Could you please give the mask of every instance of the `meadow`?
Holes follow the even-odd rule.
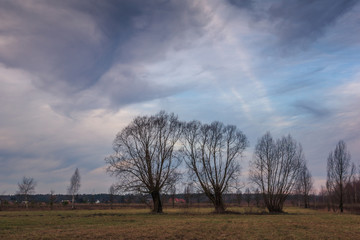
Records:
[[[78,210],[4,211],[0,211],[0,239],[360,239],[360,215],[348,214],[341,214],[319,210],[310,210],[290,207],[285,209],[286,214],[268,214],[256,209],[251,210],[246,208],[230,208],[231,213],[219,215],[213,214],[211,208],[166,208],[164,214],[151,214],[148,209],[127,208],[111,210]]]

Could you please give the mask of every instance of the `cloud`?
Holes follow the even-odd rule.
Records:
[[[253,7],[254,1],[252,0],[228,0],[229,3],[237,7],[243,9],[241,8],[248,9],[252,9]]]
[[[30,1],[11,0],[0,3],[0,137],[0,181],[8,193],[16,192],[16,184],[25,174],[38,180],[38,192],[48,192],[52,187],[57,192],[64,192],[74,170],[78,166],[83,177],[83,192],[106,192],[112,180],[103,174],[104,157],[112,152],[111,145],[116,133],[129,123],[134,116],[154,113],[162,109],[178,114],[181,120],[220,121],[238,126],[248,136],[253,147],[258,137],[269,131],[279,136],[290,133],[303,145],[314,176],[323,180],[327,155],[339,139],[347,140],[351,152],[357,154],[359,119],[358,104],[359,100],[358,83],[359,42],[357,34],[360,5],[352,1],[281,1],[232,0],[226,1],[198,1],[128,0]],[[253,149],[248,148],[249,158]]]
[[[48,105],[54,101],[53,97],[32,85],[33,74],[20,69],[8,68],[0,64],[0,98],[1,104],[0,111],[2,115],[0,119],[0,176],[1,188],[7,188],[0,190],[12,194],[18,189],[16,184],[24,175],[34,177],[39,183],[37,188],[39,192],[45,193],[53,189],[57,192],[64,193],[72,172],[77,166],[85,173],[102,166],[104,157],[111,152],[111,144],[115,135],[133,116],[138,114],[137,109],[124,109],[114,112],[105,109],[101,110],[78,112],[71,118],[58,114]],[[88,182],[83,185],[91,188]]]
[[[274,26],[275,34],[277,34],[280,40],[280,44],[289,45],[293,46],[297,44],[304,46],[316,40],[323,35],[326,29],[333,24],[342,16],[354,7],[357,2],[356,0],[320,0],[316,1],[304,0],[284,0],[271,5],[268,12],[269,14],[269,20],[273,22]]]
[[[355,74],[351,80],[345,83],[335,87],[328,94],[332,104],[336,110],[335,115],[337,121],[336,125],[339,132],[338,134],[339,138],[349,142],[355,151],[359,151],[357,147],[360,142],[360,138],[357,130],[360,129],[360,114],[359,110],[360,94],[360,72],[359,68],[357,74]],[[358,155],[360,153],[356,153],[354,156]]]
[[[306,70],[298,75],[299,76],[292,76],[291,81],[284,81],[277,83],[274,84],[271,88],[269,92],[270,95],[278,95],[295,94],[298,92],[302,92],[307,89],[313,89],[318,87],[322,84],[324,80],[322,79],[318,79],[318,76],[321,76],[321,74],[325,68],[326,67],[318,67],[315,69],[311,69],[310,71]]]
[[[319,103],[308,101],[296,101],[293,105],[297,110],[297,112],[308,114],[316,118],[323,118],[328,117],[332,114],[331,113],[327,108],[322,107]]]
[[[0,27],[2,31],[1,39],[11,39],[0,52],[0,61],[8,67],[21,68],[34,73],[40,77],[35,82],[38,87],[45,89],[53,93],[58,92],[69,93],[77,91],[91,85],[95,80],[99,63],[101,60],[102,51],[98,47],[102,40],[103,40],[97,28],[96,23],[91,17],[72,8],[47,2],[31,1],[27,2],[17,1],[8,1],[2,3],[1,10],[1,22]]]
[[[277,45],[285,51],[290,52],[300,49],[306,49],[311,44],[323,36],[328,29],[336,24],[339,19],[353,9],[358,2],[355,0],[319,0],[315,1],[309,0],[290,0],[268,1],[228,0],[232,5],[237,7],[241,10],[246,10],[250,16],[251,25],[264,31],[272,34],[277,40]]]
[[[63,1],[59,2],[37,1],[6,1],[1,3],[0,40],[0,60],[6,67],[22,69],[31,73],[35,76],[32,80],[34,86],[57,97],[51,104],[52,108],[60,113],[69,114],[73,112],[108,107],[115,109],[129,104],[167,97],[188,90],[194,83],[182,84],[180,78],[177,84],[170,85],[157,82],[148,66],[157,62],[165,61],[182,51],[190,50],[205,38],[208,44],[218,44],[220,37],[231,38],[236,36],[227,34],[234,27],[229,20],[235,20],[244,22],[238,34],[244,34],[253,39],[255,35],[250,30],[249,26],[255,23],[256,31],[263,31],[274,34],[279,38],[282,46],[291,46],[296,48],[300,39],[315,39],[322,35],[325,29],[347,12],[355,5],[355,1],[338,1],[331,6],[323,1],[310,2],[292,1],[278,1],[267,3],[246,0],[240,1],[231,0],[229,6],[244,9],[254,15],[250,17],[244,13],[238,16],[228,8],[214,2],[172,1],[127,1]],[[246,49],[248,42],[243,42],[243,48],[236,51],[240,54]],[[260,20],[253,22],[253,16],[262,15]],[[241,59],[241,63],[244,67],[249,59]],[[255,80],[257,85],[261,85],[260,81]],[[205,69],[205,64],[199,67]],[[248,70],[243,68],[246,75]]]
[[[118,107],[128,103],[137,102],[167,96],[166,92],[181,91],[181,89],[168,89],[152,83],[152,79],[146,77],[147,71],[144,65],[161,60],[167,57],[167,51],[174,49],[178,51],[191,45],[191,39],[201,36],[209,17],[208,13],[201,11],[200,5],[189,1],[135,1],[64,1],[58,2],[40,1],[6,1],[1,3],[0,40],[3,46],[0,50],[0,60],[5,66],[13,68],[20,68],[33,73],[38,77],[33,80],[36,87],[59,97],[60,101],[55,104],[55,109],[71,110],[75,108],[84,109],[92,109],[107,104]],[[110,89],[115,93],[103,94],[104,88]],[[72,98],[73,105],[61,99]],[[101,101],[96,101],[100,97]]]

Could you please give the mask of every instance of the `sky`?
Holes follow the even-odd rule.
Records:
[[[32,177],[37,181],[36,193],[65,193],[75,169],[79,168],[81,179],[80,193],[106,193],[116,179],[106,174],[104,158],[112,153],[112,143],[117,133],[139,115],[151,115],[163,110],[176,113],[182,121],[199,120],[205,123],[216,121],[235,125],[247,135],[250,145],[241,161],[243,182],[248,185],[247,172],[257,140],[268,131],[276,138],[289,134],[302,144],[309,169],[314,177],[316,189],[325,184],[327,157],[339,140],[344,140],[355,164],[360,164],[360,2],[355,0],[121,0],[26,0],[0,0],[0,194],[14,194],[23,176]]]

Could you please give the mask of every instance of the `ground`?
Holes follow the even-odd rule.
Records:
[[[231,208],[232,213],[219,215],[210,213],[212,209],[208,208],[174,209],[166,208],[164,214],[150,214],[148,209],[129,209],[104,210],[22,211],[0,211],[0,239],[360,239],[360,215],[346,214],[341,214],[318,210],[308,210],[297,208],[286,208],[287,213],[274,215],[266,214],[243,214],[250,209]]]

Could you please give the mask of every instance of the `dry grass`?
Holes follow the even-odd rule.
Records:
[[[55,211],[42,211],[0,212],[0,239],[360,239],[360,215],[337,214],[320,211],[308,210],[293,208],[286,209],[289,213],[280,215],[258,214],[243,214],[251,209],[242,209],[236,208],[228,209],[234,212],[240,212],[241,214],[229,214],[219,215],[211,214],[212,209],[208,208],[192,209],[167,209],[165,214],[158,215],[150,214],[148,209],[95,210]],[[253,212],[258,210],[252,208]]]

